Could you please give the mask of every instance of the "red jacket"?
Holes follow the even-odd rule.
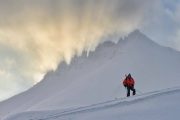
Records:
[[[133,78],[132,77],[130,78],[126,77],[124,81],[123,80],[123,85],[129,87],[130,87],[134,86],[135,82]]]

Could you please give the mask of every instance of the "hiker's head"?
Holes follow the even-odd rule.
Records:
[[[128,77],[131,78],[131,74],[129,72]]]

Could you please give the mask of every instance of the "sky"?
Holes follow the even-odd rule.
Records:
[[[51,70],[55,70],[60,62],[65,61],[69,64],[72,58],[76,55],[80,56],[83,51],[89,51],[94,50],[99,43],[111,37],[113,41],[125,37],[133,31],[138,29],[153,40],[162,45],[167,46],[180,51],[180,0],[110,0],[53,0],[0,0],[0,79],[0,100],[6,99],[16,94],[28,89],[40,81],[47,72]]]

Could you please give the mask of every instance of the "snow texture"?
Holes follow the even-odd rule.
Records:
[[[178,106],[180,97],[180,87],[178,88],[174,88],[162,90],[160,91],[152,92],[127,98],[116,98],[116,99],[100,103],[94,104],[87,106],[69,109],[64,110],[44,111],[34,111],[18,114],[6,119],[7,120],[60,120],[120,120],[118,119],[125,120],[137,119],[140,120],[163,120],[178,119],[179,117],[179,113],[180,107]]]

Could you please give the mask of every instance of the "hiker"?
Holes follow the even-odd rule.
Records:
[[[127,88],[127,97],[131,96],[130,95],[130,90],[133,91],[133,95],[137,94],[136,93],[136,90],[134,88],[135,82],[130,73],[127,75],[125,75],[126,77],[123,82],[124,87]]]

